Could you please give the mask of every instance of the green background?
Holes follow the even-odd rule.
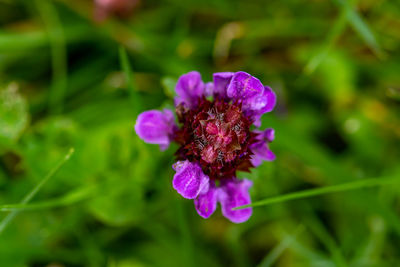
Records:
[[[400,266],[400,186],[396,181],[400,178],[400,5],[398,0],[267,1],[211,0],[142,0],[129,18],[110,17],[101,23],[93,20],[94,8],[92,1],[74,0],[0,0],[0,266],[133,266]],[[239,225],[231,223],[222,216],[219,209],[207,221],[198,216],[191,201],[182,198],[171,187],[175,145],[161,153],[156,145],[145,144],[136,135],[133,128],[137,115],[144,110],[172,107],[175,82],[180,75],[197,69],[206,81],[212,80],[212,72],[242,70],[250,73],[275,90],[279,99],[275,110],[263,117],[262,128],[275,127],[276,139],[270,146],[277,156],[275,162],[266,162],[250,174],[239,174],[255,181],[250,195],[254,201],[298,191],[344,183],[356,183],[375,177],[379,186],[327,193],[317,196],[255,207],[250,221]],[[63,160],[70,148],[76,149],[70,158]],[[386,184],[388,177],[395,183]]]

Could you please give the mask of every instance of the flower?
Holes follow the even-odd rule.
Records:
[[[139,1],[140,0],[95,0],[95,17],[97,21],[101,21],[105,19],[110,15],[114,15],[122,17],[126,17],[130,15],[133,9],[138,5]]]
[[[168,110],[160,111],[152,110],[141,113],[136,120],[135,130],[139,137],[148,143],[160,145],[161,150],[168,148],[169,144],[173,141],[181,145],[175,154],[178,161],[172,165],[175,172],[172,182],[173,188],[186,199],[193,199],[196,211],[204,218],[209,218],[217,208],[217,203],[220,203],[223,216],[235,223],[241,223],[247,221],[252,213],[252,208],[233,210],[239,206],[251,204],[249,190],[252,186],[252,182],[247,179],[239,179],[236,175],[237,171],[247,171],[261,164],[263,160],[268,161],[274,160],[275,156],[269,148],[269,144],[274,140],[274,130],[270,128],[263,130],[251,130],[252,125],[258,128],[261,124],[261,116],[266,113],[272,111],[276,103],[276,96],[270,87],[265,86],[256,78],[245,72],[228,72],[214,73],[213,82],[203,83],[200,73],[193,71],[181,76],[176,84],[175,111],[180,127],[175,123],[172,111]]]

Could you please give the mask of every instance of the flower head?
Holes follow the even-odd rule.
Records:
[[[129,16],[134,8],[138,5],[139,1],[140,0],[95,0],[95,16],[96,20],[101,21],[105,19],[110,15],[114,15],[118,16],[123,17]]]
[[[276,96],[272,89],[264,85],[256,78],[245,72],[233,72],[214,73],[213,82],[203,83],[200,73],[193,71],[181,76],[176,84],[175,112],[181,127],[175,124],[172,111],[166,110],[162,112],[154,110],[147,111],[139,115],[135,127],[135,131],[146,143],[159,144],[162,150],[167,148],[173,140],[181,146],[176,153],[177,161],[172,167],[176,171],[172,183],[174,189],[185,198],[194,200],[195,207],[199,215],[205,218],[210,217],[217,207],[217,201],[221,204],[222,214],[231,221],[235,223],[240,223],[248,220],[252,213],[252,208],[233,210],[233,208],[251,203],[249,192],[253,182],[246,179],[238,179],[236,175],[237,171],[250,171],[250,168],[260,165],[263,160],[270,161],[275,159],[275,155],[269,148],[269,144],[274,138],[274,129],[258,130],[251,130],[252,125],[259,127],[261,123],[261,116],[266,113],[272,111],[276,103]]]

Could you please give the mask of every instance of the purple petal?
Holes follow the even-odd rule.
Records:
[[[212,96],[214,91],[214,84],[211,82],[207,82],[205,85],[204,92],[204,96],[209,97],[207,96]]]
[[[270,87],[266,86],[264,87],[260,81],[256,78],[245,72],[236,72],[233,76],[228,86],[227,91],[227,96],[234,100],[242,103],[242,108],[245,113],[252,118],[256,126],[261,126],[261,118],[262,114],[272,111],[276,103],[276,96]]]
[[[199,100],[199,98],[203,96],[204,92],[205,85],[201,79],[200,73],[196,71],[193,71],[188,73],[181,76],[178,81],[175,89],[178,96],[176,97],[175,102],[176,105],[183,104],[191,108],[196,106]]]
[[[234,74],[233,72],[222,72],[218,73],[214,73],[213,75],[214,87],[214,96],[219,96],[223,98],[225,98],[227,93],[227,88]]]
[[[274,129],[270,128],[263,131],[255,131],[253,132],[257,133],[256,142],[250,145],[250,148],[254,155],[252,155],[251,161],[252,163],[255,167],[260,165],[264,159],[266,161],[271,161],[275,160],[276,156],[275,155],[269,148],[268,144],[274,140],[275,136],[275,134]]]
[[[198,163],[194,163],[187,161],[179,161],[173,165],[173,168],[176,172],[173,179],[173,188],[180,194],[185,198],[189,199],[193,199],[197,197],[201,193],[207,192],[209,188],[209,177],[203,173],[201,168]]]
[[[169,145],[170,144],[160,144],[159,147],[161,151],[164,151],[168,149]]]
[[[266,128],[268,129],[261,131],[263,130],[254,130],[253,132],[257,134],[256,139],[256,140],[260,141],[264,141],[269,143],[273,141],[275,138],[275,130],[272,128]]]
[[[272,111],[275,106],[276,102],[276,96],[275,94],[270,87],[265,86],[262,92],[262,93],[250,98],[244,100],[243,103],[243,110],[250,112],[253,116],[255,120],[258,119],[260,120],[261,116],[265,113]]]
[[[263,132],[264,136],[263,134],[264,140],[266,140],[268,142],[272,142],[275,138],[275,130],[273,128],[269,128],[267,129]]]
[[[216,209],[217,205],[217,193],[218,191],[214,184],[215,183],[210,182],[210,185],[208,191],[204,193],[199,194],[197,198],[194,200],[194,204],[198,214],[204,218],[208,218],[213,214]]]
[[[162,149],[166,149],[169,145],[171,141],[173,134],[177,127],[174,122],[174,117],[172,111],[166,109],[162,112],[157,110],[151,110],[140,113],[136,121],[135,130],[138,136],[147,143],[154,144],[159,144]]]
[[[263,94],[262,96],[266,103],[264,107],[259,110],[260,113],[263,114],[269,112],[273,110],[276,104],[276,95],[270,87],[266,86],[265,85]]]
[[[252,186],[252,182],[246,179],[240,180],[235,178],[226,182],[221,185],[220,192],[218,196],[220,201],[222,210],[222,214],[231,221],[235,223],[241,223],[247,221],[250,217],[252,213],[252,208],[248,208],[237,210],[233,210],[233,208],[252,203],[250,197],[248,190]]]
[[[271,161],[275,160],[276,157],[274,153],[268,148],[267,144],[263,143],[262,144],[255,147],[251,147],[251,150],[254,154],[251,159],[251,163],[256,167],[260,165],[264,159],[266,161]]]
[[[253,125],[258,128],[259,127],[261,126],[261,116],[257,115],[253,115],[253,120],[254,118]]]
[[[254,97],[262,94],[264,90],[264,87],[260,81],[256,78],[245,72],[236,72],[233,76],[228,86],[227,91],[227,96],[234,100],[243,101]]]

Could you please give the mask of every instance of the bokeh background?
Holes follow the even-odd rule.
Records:
[[[174,146],[162,153],[157,146],[142,143],[132,129],[137,115],[144,110],[172,107],[175,82],[180,75],[192,70],[200,71],[205,81],[211,80],[213,72],[242,70],[252,74],[274,89],[279,98],[275,111],[263,117],[262,128],[275,127],[277,139],[270,145],[278,158],[273,162],[266,162],[250,174],[239,174],[253,180],[252,199],[259,200],[292,192],[373,178],[400,177],[400,2],[395,0],[268,1],[212,0],[136,0],[132,10],[99,10],[91,0],[0,0],[0,266],[108,266],[112,267],[173,266],[400,266],[400,186],[393,184],[333,193],[258,207],[248,222],[236,225],[223,218],[219,210],[207,221],[198,216],[191,201],[181,198],[171,187]],[[69,159],[64,159],[71,147],[76,150]]]

